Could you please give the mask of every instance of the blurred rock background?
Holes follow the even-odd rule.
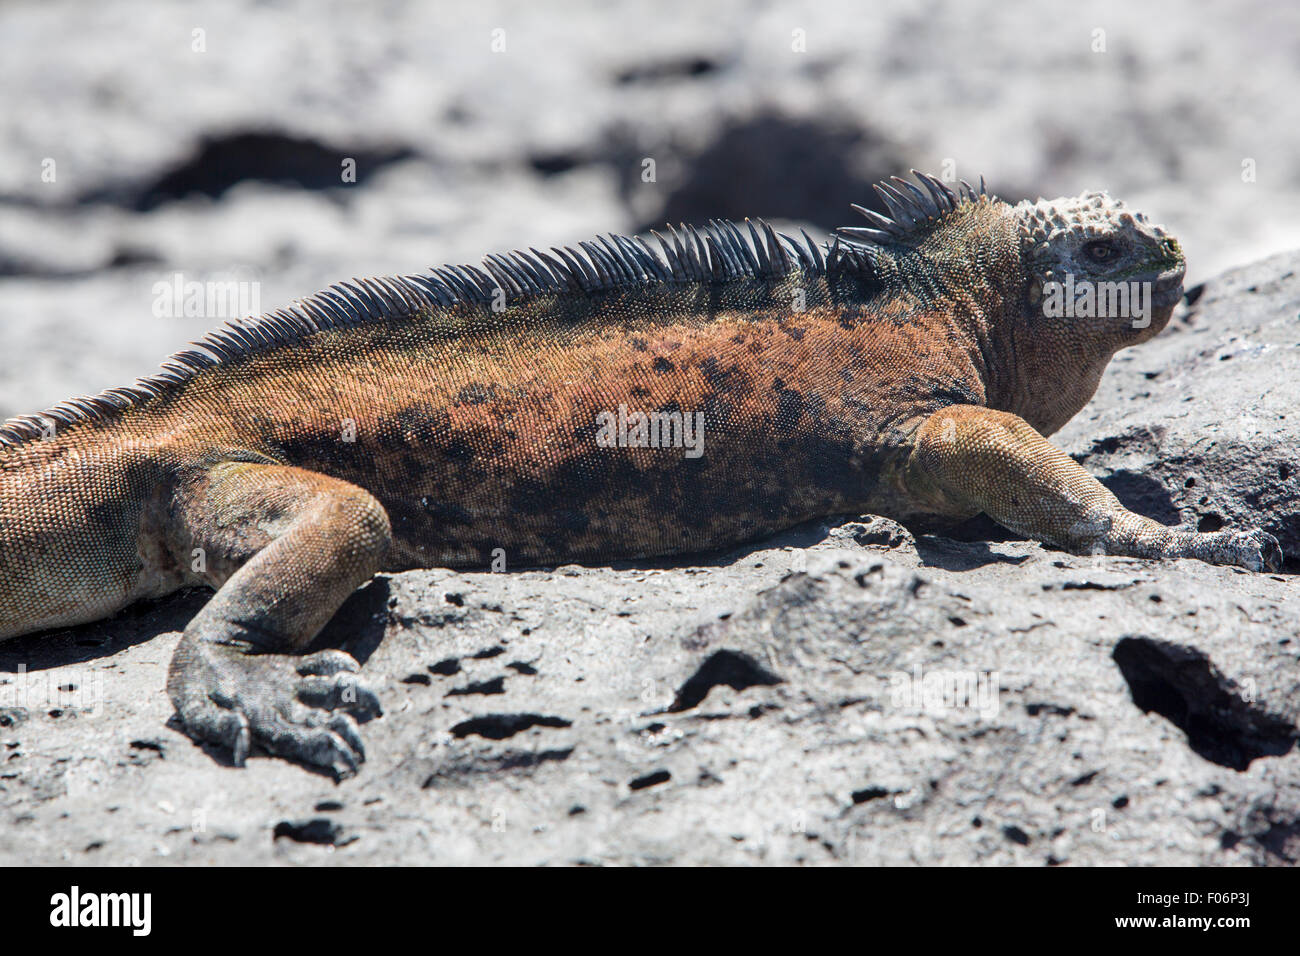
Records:
[[[1188,286],[1228,266],[1300,244],[1300,103],[1294,95],[1300,59],[1300,11],[1264,2],[1055,3],[619,2],[601,4],[260,2],[194,3],[21,0],[0,6],[0,417],[36,411],[61,399],[129,381],[228,316],[156,318],[150,309],[158,281],[238,277],[257,280],[263,310],[353,275],[415,271],[512,247],[571,243],[605,231],[636,231],[662,222],[762,215],[822,232],[849,220],[848,203],[870,201],[870,182],[912,167],[979,179],[1008,200],[1105,188],[1167,224],[1183,239],[1191,264]],[[340,183],[341,163],[355,159],[356,183]]]

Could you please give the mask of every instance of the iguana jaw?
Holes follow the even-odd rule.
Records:
[[[1179,261],[1177,265],[1160,273],[1153,283],[1152,304],[1155,308],[1165,309],[1171,309],[1184,295],[1183,281],[1186,271],[1184,262]]]

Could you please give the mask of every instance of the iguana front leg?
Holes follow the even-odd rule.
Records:
[[[227,461],[188,475],[179,482],[170,513],[172,550],[182,559],[194,558],[198,576],[219,590],[187,627],[169,668],[168,692],[189,735],[230,748],[236,765],[242,765],[254,743],[273,754],[331,770],[338,778],[355,772],[365,753],[353,717],[379,713],[378,699],[356,679],[357,662],[341,650],[296,657],[351,593],[378,570],[392,538],[385,509],[366,491],[344,482],[299,468]]]
[[[1110,491],[1018,416],[982,407],[965,405],[948,407],[930,416],[920,428],[910,462],[913,472],[937,486],[942,498],[959,508],[982,511],[1007,528],[1076,553],[1100,553],[1148,558],[1191,557],[1214,564],[1240,566],[1253,570],[1280,569],[1283,555],[1275,538],[1259,530],[1201,533],[1180,531],[1126,510]]]

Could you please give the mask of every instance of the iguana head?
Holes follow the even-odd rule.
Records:
[[[894,276],[897,285],[912,292],[928,304],[938,289],[955,298],[960,292],[982,300],[985,310],[1030,326],[1088,350],[1088,359],[1108,360],[1117,349],[1149,339],[1164,327],[1182,293],[1184,258],[1177,241],[1143,215],[1098,191],[1075,197],[1008,204],[964,181],[954,187],[913,169],[918,185],[898,177],[875,187],[890,216],[854,205],[871,226],[840,228],[840,235],[865,253],[878,276]]]
[[[1161,228],[1102,193],[1011,205],[966,182],[954,186],[913,170],[917,184],[897,177],[875,188],[889,216],[855,205],[871,225],[838,230],[852,251],[854,268],[867,271],[893,308],[910,306],[920,313],[942,310],[954,323],[971,325],[982,348],[988,403],[1017,413],[1046,435],[1060,427],[1089,400],[1114,352],[1152,337],[1165,327],[1181,294],[1185,260],[1178,243]]]
[[[1080,196],[1020,203],[1011,209],[1018,221],[1029,279],[1027,297],[1030,308],[1041,313],[1045,325],[1061,322],[1084,323],[1111,351],[1149,339],[1166,326],[1175,304],[1181,298],[1185,263],[1179,243],[1162,228],[1102,192],[1088,192]]]

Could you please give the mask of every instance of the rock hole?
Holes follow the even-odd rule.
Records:
[[[531,713],[517,713],[515,714],[488,714],[466,720],[454,725],[450,731],[455,738],[462,739],[470,735],[476,735],[493,740],[503,740],[536,726],[555,728],[568,728],[572,722],[562,718]]]
[[[631,790],[635,791],[644,789],[664,783],[671,779],[671,775],[669,771],[665,770],[659,770],[630,781],[629,786]]]
[[[887,789],[877,786],[872,786],[851,793],[853,804],[859,804],[881,798],[886,796],[890,793]]]
[[[385,165],[414,155],[410,149],[403,147],[370,149],[354,145],[338,148],[317,141],[276,132],[252,131],[206,138],[191,156],[140,189],[129,204],[141,211],[150,210],[165,202],[196,194],[217,198],[239,182],[264,181],[310,190],[341,189],[340,170],[345,159],[356,159],[356,183],[360,183]],[[87,198],[115,198],[93,196]]]
[[[713,687],[724,684],[740,692],[752,686],[781,684],[782,679],[772,674],[751,657],[743,652],[724,649],[715,652],[704,661],[692,676],[681,685],[668,712],[679,712],[694,708],[702,702]]]
[[[505,694],[504,677],[500,676],[488,680],[471,683],[465,686],[455,688],[447,692],[447,696],[492,695]]]
[[[1118,642],[1112,655],[1130,689],[1134,703],[1145,712],[1156,712],[1186,733],[1189,746],[1204,759],[1241,772],[1256,758],[1285,755],[1293,748],[1297,732],[1295,725],[1267,711],[1261,701],[1247,702],[1233,681],[1222,675],[1205,654],[1197,649],[1146,637],[1125,637]]]
[[[1026,846],[1031,842],[1029,836],[1025,831],[1018,827],[1013,825],[1007,825],[1002,828],[1003,835],[1009,840],[1019,845]]]
[[[315,818],[304,821],[282,821],[275,826],[273,833],[273,839],[287,838],[296,842],[340,846],[356,838],[346,839],[343,835],[343,828],[336,822],[327,818]]]
[[[583,163],[581,158],[573,154],[561,153],[548,154],[535,154],[529,158],[529,164],[536,171],[546,176],[551,176],[572,170]]]

